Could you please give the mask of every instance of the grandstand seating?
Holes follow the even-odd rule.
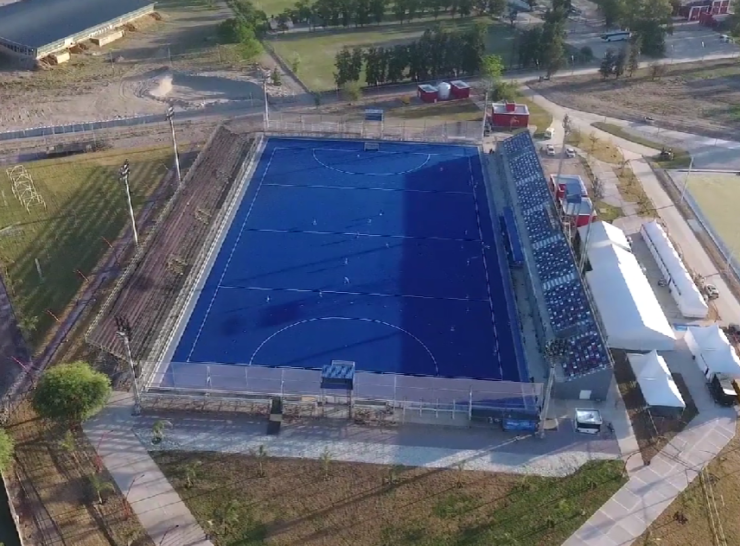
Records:
[[[501,145],[513,179],[514,191],[524,222],[521,239],[528,241],[534,264],[544,295],[545,304],[553,331],[566,336],[570,346],[569,357],[562,367],[566,377],[575,377],[590,373],[609,366],[608,353],[587,298],[571,249],[554,213],[554,204],[532,138],[528,132],[523,132],[504,141]]]

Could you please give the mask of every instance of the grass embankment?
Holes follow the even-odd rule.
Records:
[[[39,349],[56,321],[54,317],[61,318],[86,282],[102,272],[97,269],[99,261],[130,222],[124,188],[118,177],[118,171],[124,160],[130,161],[130,185],[134,212],[140,211],[151,197],[172,161],[171,147],[103,152],[59,159],[36,161],[23,164],[33,183],[24,180],[17,183],[27,194],[31,183],[43,201],[30,204],[27,211],[14,193],[8,172],[0,173],[0,261],[2,274],[24,333],[34,349]],[[40,277],[36,264],[37,259],[41,272]]]
[[[208,453],[163,452],[154,454],[159,465],[200,523],[214,533],[216,544],[329,546],[352,544],[356,546],[489,546],[495,544],[542,546],[559,544],[576,529],[624,483],[623,464],[617,461],[591,462],[567,478],[545,478],[448,469],[411,468],[364,464],[294,459],[279,459]]]
[[[617,125],[603,122],[596,122],[591,125],[601,130],[618,137],[652,149],[656,150],[655,164],[662,168],[667,169],[674,169],[687,168],[691,162],[691,156],[687,151],[679,148],[668,146],[674,153],[674,160],[661,160],[657,153],[663,149],[664,145],[651,140],[634,134]]]

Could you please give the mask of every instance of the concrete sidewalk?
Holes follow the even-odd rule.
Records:
[[[698,474],[725,446],[735,436],[735,411],[718,409],[714,414],[705,414],[698,417],[652,460],[651,464],[633,473],[627,483],[611,498],[580,528],[562,546],[608,546],[629,545],[645,531],[691,482]]]
[[[98,454],[120,490],[126,497],[136,516],[155,544],[165,546],[212,546],[202,529],[134,433],[132,426],[133,399],[130,394],[115,392],[109,405],[95,418],[84,424],[84,432],[96,448]]]

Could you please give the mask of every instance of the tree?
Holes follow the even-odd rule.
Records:
[[[252,453],[258,464],[258,472],[260,477],[266,477],[266,471],[265,464],[269,456],[266,448],[264,444],[262,444]]]
[[[487,87],[490,90],[494,89],[500,80],[504,70],[504,63],[500,56],[496,55],[486,55],[482,57],[481,70],[482,75],[486,81]]]
[[[103,494],[107,492],[111,492],[115,490],[112,483],[102,478],[96,474],[92,474],[88,476],[89,482],[94,492],[97,497],[99,504],[104,504]]]
[[[111,386],[110,379],[105,375],[94,370],[86,362],[73,362],[52,367],[42,375],[34,392],[32,402],[36,411],[41,417],[64,422],[71,426],[77,425],[86,419],[96,414],[103,408],[111,393]]]
[[[641,40],[639,36],[632,41],[633,42],[629,45],[629,49],[627,57],[627,72],[629,77],[632,77],[634,73],[639,67],[639,54],[641,47]]]
[[[240,518],[240,512],[241,504],[236,500],[232,499],[221,509],[217,510],[217,516],[220,527],[225,531],[231,528],[239,522]]]
[[[202,461],[196,460],[185,466],[184,471],[185,476],[186,480],[186,488],[190,489],[194,484],[199,474],[200,468],[202,465]]]
[[[370,12],[375,23],[379,24],[382,22],[386,9],[387,0],[370,0]]]
[[[67,430],[63,438],[59,442],[59,446],[71,456],[76,463],[76,459],[77,447],[76,440],[74,434],[71,430]]]
[[[608,78],[613,72],[616,60],[616,57],[613,49],[610,48],[606,51],[599,68],[599,72],[604,80]]]
[[[501,17],[504,13],[506,9],[507,5],[507,0],[488,0],[488,11],[492,17]]]
[[[4,429],[0,429],[0,472],[4,472],[8,470],[12,464],[14,453],[14,449],[15,445],[13,440]]]
[[[622,19],[624,7],[624,3],[623,0],[600,0],[598,6],[600,13],[604,16],[606,28],[610,28],[617,24]]]
[[[534,10],[537,5],[537,0],[526,0],[527,2],[528,7],[529,5],[530,10]]]
[[[328,448],[329,447],[325,447],[320,458],[325,481],[328,480],[330,476],[331,465],[332,459],[332,455]]]
[[[296,76],[299,72],[301,62],[301,58],[299,54],[298,53],[294,53],[291,58],[290,65],[292,71]]]
[[[358,100],[362,97],[362,90],[359,81],[350,81],[343,84],[341,90],[342,97],[349,102],[354,102]]]
[[[653,62],[649,67],[649,72],[651,80],[661,79],[665,74],[667,70],[666,66],[658,62]]]
[[[272,85],[277,86],[281,86],[282,84],[282,78],[279,70],[276,66],[271,73],[271,81]]]
[[[346,81],[351,81],[351,77],[350,73],[352,68],[352,53],[346,46],[335,54],[335,67],[334,78],[337,88],[340,88]]]
[[[613,72],[617,79],[623,75],[627,67],[628,51],[626,47],[620,49],[616,56],[614,63]]]
[[[153,444],[159,444],[164,440],[166,427],[172,426],[171,422],[164,420],[157,420],[152,426],[152,440],[151,440]]]
[[[262,47],[260,42],[256,35],[255,31],[250,27],[246,27],[239,43],[238,50],[243,60],[250,61],[259,55],[262,51]]]

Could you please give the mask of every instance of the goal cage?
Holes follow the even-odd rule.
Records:
[[[364,145],[364,151],[379,151],[380,149],[380,143],[378,142],[365,142]]]

